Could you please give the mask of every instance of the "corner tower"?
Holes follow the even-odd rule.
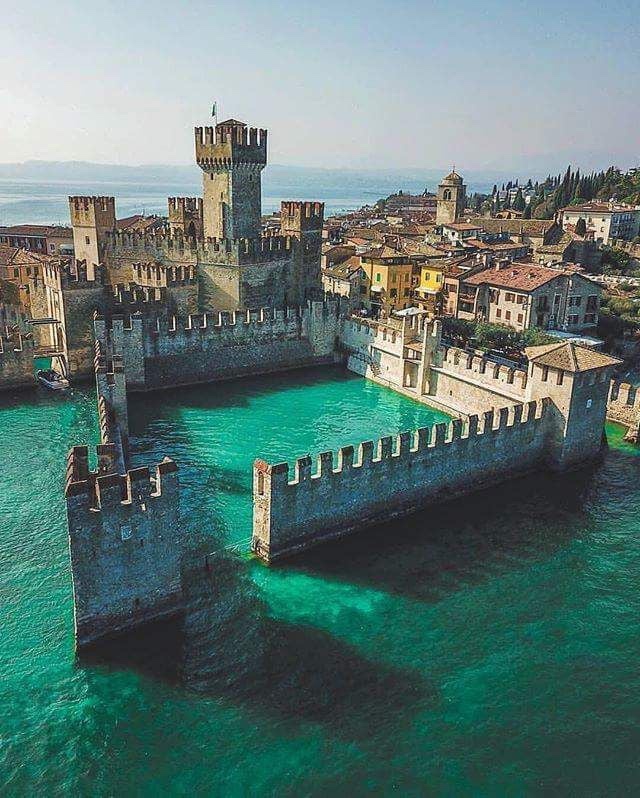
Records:
[[[280,215],[281,233],[286,236],[291,236],[295,241],[292,269],[287,286],[286,300],[288,304],[297,305],[303,304],[306,300],[318,298],[322,295],[321,258],[322,233],[324,217],[324,203],[316,202],[282,201]]]
[[[105,239],[105,234],[114,230],[116,225],[115,198],[103,196],[70,196],[69,200],[70,218],[73,230],[74,246],[74,255],[76,260],[86,261],[87,275],[87,280],[94,281],[96,267],[101,261],[101,246]]]
[[[437,199],[436,224],[451,224],[457,222],[462,216],[464,212],[466,197],[466,187],[461,176],[454,171],[446,176],[438,186]]]
[[[195,127],[195,153],[197,165],[203,170],[203,231],[205,237],[226,238],[255,238],[261,235],[261,173],[267,162],[267,130],[249,127],[244,123],[231,119],[212,127]]]

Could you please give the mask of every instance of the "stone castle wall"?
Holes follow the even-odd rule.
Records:
[[[131,469],[123,475],[114,472],[115,446],[98,446],[98,470],[89,469],[87,447],[74,447],[69,454],[67,465],[66,498],[71,566],[73,582],[76,646],[87,645],[103,635],[115,633],[129,627],[178,612],[183,604],[180,571],[183,544],[179,519],[179,503],[177,469],[175,463],[167,458],[151,474],[147,468]]]
[[[112,324],[122,332],[123,357],[129,390],[150,390],[212,381],[333,362],[344,309],[339,301],[330,300],[326,302],[313,302],[303,309],[269,310],[193,315],[185,317],[155,317],[135,315],[126,320],[113,320]],[[99,318],[96,330],[103,328],[105,321]]]
[[[542,400],[484,413],[482,418],[472,414],[464,424],[460,419],[428,429],[423,429],[360,444],[356,459],[353,446],[343,447],[335,459],[332,452],[320,453],[314,474],[310,457],[298,458],[293,479],[289,482],[289,466],[285,463],[270,465],[259,459],[254,466],[254,518],[252,550],[263,559],[270,562],[370,525],[414,512],[426,504],[447,500],[468,492],[496,484],[512,477],[545,466],[550,428],[549,402]]]
[[[629,428],[624,439],[640,444],[640,388],[634,387],[627,383],[620,383],[611,381],[607,410],[607,419],[621,424]]]
[[[34,341],[31,334],[5,328],[0,334],[0,389],[4,390],[26,388],[34,388],[36,384],[34,376]]]

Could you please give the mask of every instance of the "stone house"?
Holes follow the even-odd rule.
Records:
[[[360,257],[355,255],[342,262],[324,267],[322,271],[322,285],[325,292],[349,298],[351,310],[356,310],[364,307],[369,294],[370,284],[367,273],[362,266]]]
[[[602,289],[599,285],[578,272],[575,268],[552,268],[529,263],[514,263],[503,261],[482,269],[474,270],[460,278],[457,317],[473,320],[507,325],[519,330],[525,330],[533,327],[578,332],[594,328],[597,324]]]

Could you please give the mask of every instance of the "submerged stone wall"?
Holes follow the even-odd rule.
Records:
[[[498,414],[488,411],[481,417],[472,414],[464,424],[460,419],[428,429],[422,429],[359,444],[357,460],[352,446],[343,447],[335,460],[332,452],[323,452],[318,456],[316,472],[312,474],[312,462],[309,456],[298,459],[293,479],[289,482],[289,465],[285,463],[271,465],[259,459],[254,464],[254,509],[252,550],[265,561],[270,562],[376,523],[414,512],[427,504],[446,500],[491,485],[545,465],[547,458],[547,440],[553,424],[547,399],[501,409]]]

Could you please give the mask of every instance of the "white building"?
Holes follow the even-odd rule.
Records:
[[[574,227],[581,218],[585,220],[587,233],[593,233],[594,240],[598,243],[607,244],[613,239],[621,239],[631,241],[640,234],[640,207],[611,202],[593,201],[581,205],[564,207],[561,211],[563,229]]]

